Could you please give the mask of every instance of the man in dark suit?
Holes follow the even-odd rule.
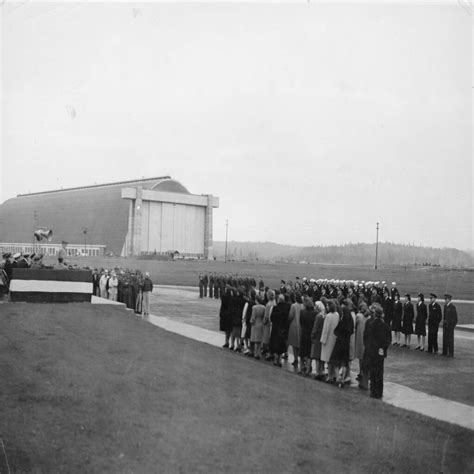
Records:
[[[452,303],[452,296],[449,294],[445,294],[444,318],[443,319],[443,344],[442,355],[449,357],[453,357],[454,353],[454,331],[458,320],[456,307]]]
[[[93,272],[92,278],[93,286],[93,295],[98,296],[100,295],[99,285],[100,275],[97,268],[95,268]]]
[[[431,292],[430,297],[430,303],[428,307],[428,352],[438,354],[438,333],[439,325],[442,319],[442,312],[441,307],[436,301],[437,295]]]
[[[370,380],[370,396],[373,398],[381,399],[383,395],[384,360],[387,355],[387,349],[391,341],[390,329],[383,319],[383,310],[380,304],[374,302],[370,308],[374,319],[370,322],[366,323],[364,334],[364,341],[365,349],[364,358],[367,362]]]
[[[213,298],[214,282],[214,278],[215,278],[214,274],[211,273],[210,277],[209,275],[209,298]]]
[[[5,260],[4,269],[5,272],[9,283],[12,277],[12,256],[10,252],[8,252],[3,255],[3,256]]]
[[[203,298],[204,292],[204,278],[202,274],[199,274],[199,297],[202,298]]]

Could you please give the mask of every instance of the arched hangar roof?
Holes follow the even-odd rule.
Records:
[[[191,194],[182,184],[167,176],[154,178],[119,182],[107,184],[65,189],[21,195],[6,201],[0,206],[0,242],[24,243],[33,242],[33,232],[38,228],[53,229],[52,243],[59,243],[64,240],[72,244],[107,245],[107,250],[117,255],[121,253],[128,229],[129,201],[121,198],[121,188],[126,187],[140,186],[144,188],[173,193]]]

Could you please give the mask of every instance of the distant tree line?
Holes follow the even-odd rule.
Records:
[[[301,247],[281,245],[269,242],[232,242],[228,247],[228,259],[239,261],[274,261],[337,264],[373,265],[375,261],[375,244],[359,243],[350,243],[342,245]],[[474,257],[468,253],[454,248],[437,248],[384,242],[379,244],[378,253],[378,264],[383,265],[410,265],[456,267],[470,268],[474,266]],[[219,258],[224,257],[224,242],[214,242],[214,254]]]

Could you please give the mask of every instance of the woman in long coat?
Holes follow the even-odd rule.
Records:
[[[298,362],[300,342],[300,313],[304,306],[302,302],[302,298],[301,293],[297,292],[295,296],[295,302],[291,306],[288,319],[289,321],[288,340],[287,344],[292,347],[294,357],[293,366],[296,367],[298,366]]]
[[[328,363],[328,373],[327,382],[331,383],[335,383],[336,377],[334,364],[333,366],[330,361],[334,346],[336,342],[336,338],[334,331],[338,324],[340,317],[334,300],[328,300],[327,304],[328,308],[328,313],[325,318],[321,335],[321,361]]]
[[[245,344],[246,350],[246,355],[253,355],[253,353],[250,342],[251,328],[250,319],[251,321],[252,309],[256,302],[256,292],[254,289],[250,289],[249,297],[245,304],[243,311],[242,328],[242,333],[241,338]]]
[[[223,345],[224,349],[229,347],[229,341],[232,330],[232,323],[231,304],[233,296],[231,288],[228,286],[226,286],[225,291],[221,297],[221,305],[219,313],[219,330],[225,332],[225,344]]]
[[[359,359],[359,373],[356,380],[361,380],[363,369],[364,348],[364,343],[363,339],[366,322],[370,314],[368,307],[366,303],[361,303],[359,306],[359,310],[356,316],[355,331],[355,352],[354,354],[355,358]]]
[[[311,361],[311,336],[316,314],[314,308],[314,304],[311,298],[306,297],[304,301],[304,307],[301,311],[300,318],[301,333],[300,352],[300,358],[301,366],[298,373],[305,375],[310,375],[312,370]]]
[[[411,334],[413,334],[414,309],[412,304],[410,294],[405,294],[406,300],[403,306],[402,329],[402,331],[405,337],[404,344],[400,347],[405,347],[409,348],[411,341]]]
[[[273,309],[271,315],[271,332],[269,346],[270,344],[270,351],[274,356],[274,364],[282,368],[281,359],[281,355],[286,352],[288,332],[288,317],[290,309],[290,304],[285,301],[285,296],[281,293],[278,298],[278,303]]]
[[[251,328],[251,332],[250,339],[253,350],[254,357],[259,360],[261,357],[261,346],[263,335],[263,320],[265,312],[265,306],[261,303],[263,302],[261,297],[257,296],[256,304],[252,308],[252,313],[250,321]]]
[[[400,300],[399,292],[395,292],[393,295],[394,300],[393,307],[393,315],[392,320],[391,329],[393,333],[395,342],[392,344],[400,346],[400,334],[402,330],[402,324],[403,306]]]
[[[230,348],[235,350],[237,352],[241,352],[241,339],[243,312],[244,307],[246,303],[245,296],[245,291],[243,287],[239,287],[237,296],[233,297],[231,303],[231,311],[232,327]]]
[[[263,322],[262,348],[262,353],[267,354],[269,350],[269,345],[271,329],[271,322],[270,318],[271,312],[273,308],[276,304],[275,297],[275,292],[272,290],[268,290],[266,296],[268,300],[265,307],[265,312]],[[267,357],[269,361],[271,359],[271,355],[269,353]]]
[[[351,312],[352,302],[349,300],[344,300],[341,306],[342,316],[334,332],[336,336],[336,341],[331,355],[330,362],[336,367],[336,373],[340,372],[339,380],[337,384],[340,388],[344,387],[345,380],[350,357],[350,342],[351,336],[354,330],[354,321]]]
[[[349,362],[347,368],[345,380],[346,383],[350,383],[351,379],[351,363],[355,357],[355,329],[354,330],[350,337],[350,345]],[[351,298],[346,298],[346,304],[350,311],[352,317],[353,323],[353,327],[355,328],[356,316],[355,306]]]
[[[417,311],[416,310],[415,330],[416,336],[417,334],[418,345],[415,350],[419,350],[424,351],[426,332],[427,311],[427,307],[424,301],[424,296],[421,292],[418,296],[418,302],[416,307]]]
[[[321,336],[323,328],[325,316],[325,305],[320,301],[316,301],[315,306],[316,314],[312,332],[311,335],[312,346],[311,347],[311,359],[315,361],[316,369],[315,380],[322,380],[324,376],[324,367],[325,363],[321,361]]]

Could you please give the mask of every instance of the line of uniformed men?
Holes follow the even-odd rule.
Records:
[[[200,273],[198,277],[199,294],[201,298],[206,297],[218,299],[223,295],[226,284],[234,287],[244,287],[248,291],[252,288],[256,287],[257,283],[254,277],[230,273],[220,273],[214,272],[212,273]],[[263,288],[264,284],[263,280],[260,276],[258,284],[258,288]]]

